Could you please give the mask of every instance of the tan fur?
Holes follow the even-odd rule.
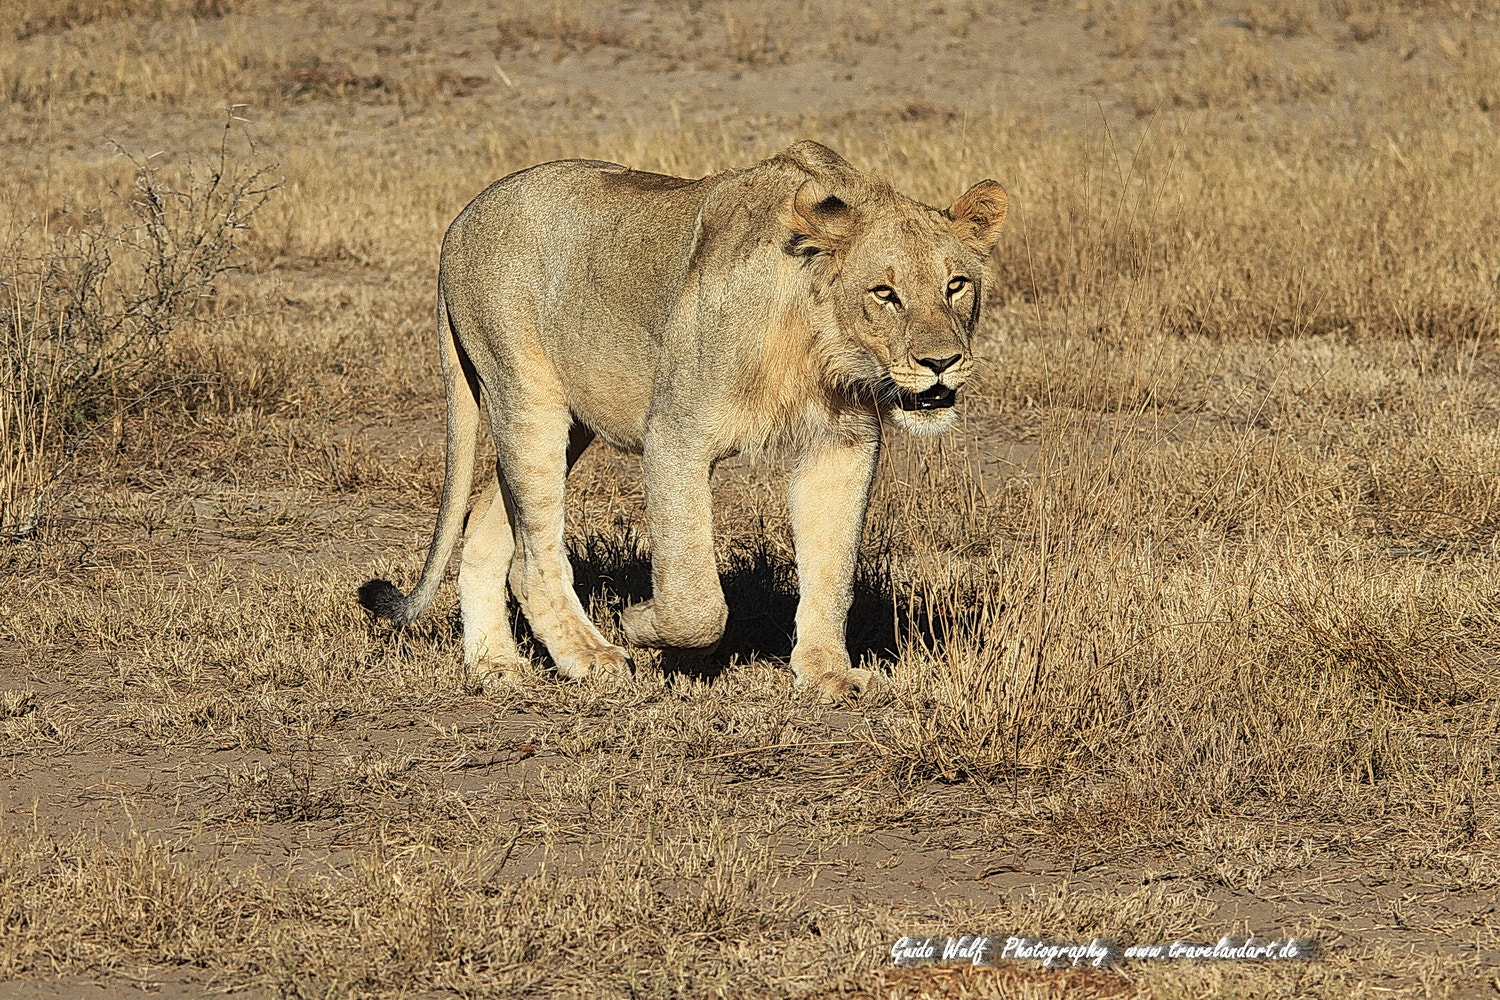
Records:
[[[589,621],[574,591],[563,539],[563,486],[567,469],[595,436],[642,454],[652,557],[653,598],[625,610],[621,627],[632,645],[712,649],[728,617],[713,557],[709,476],[714,463],[734,453],[786,447],[797,454],[790,508],[801,591],[791,667],[798,681],[837,699],[869,683],[869,671],[853,669],[844,640],[857,549],[884,423],[931,434],[952,424],[952,407],[918,408],[919,400],[950,400],[971,372],[970,344],[983,291],[983,266],[1005,215],[1005,195],[992,180],[975,185],[946,213],[918,204],[856,170],[827,148],[806,140],[751,168],[688,181],[592,161],[559,161],[512,174],[483,191],[456,219],[445,238],[440,267],[440,324],[449,407],[448,464],[434,539],[420,582],[408,598],[382,580],[361,588],[361,600],[376,612],[405,622],[428,607],[455,541],[472,478],[477,417],[484,402],[499,455],[498,484],[474,506],[459,580],[466,658],[488,685],[510,674],[521,656],[509,628],[505,592],[513,593],[562,674],[574,678],[628,670],[628,656]]]

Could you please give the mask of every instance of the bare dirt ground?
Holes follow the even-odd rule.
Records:
[[[165,3],[23,4],[6,25],[0,134],[15,259],[31,228],[65,236],[106,224],[130,154],[171,171],[211,163],[231,105],[234,155],[281,183],[244,238],[245,268],[221,277],[212,307],[156,360],[172,377],[69,441],[43,527],[0,550],[0,996],[1154,996],[1479,997],[1500,994],[1496,527],[1500,352],[1496,352],[1495,27],[1482,6],[1072,3],[495,5],[457,0]],[[714,488],[731,633],[708,664],[642,663],[622,689],[557,681],[542,658],[524,691],[484,697],[464,674],[452,584],[426,619],[399,633],[367,620],[352,589],[374,574],[411,584],[425,549],[442,462],[441,399],[429,304],[442,228],[472,195],[506,171],[556,156],[600,157],[685,175],[750,163],[802,137],[817,138],[938,205],[986,175],[1008,185],[1015,207],[982,335],[986,366],[955,433],[937,442],[893,440],[884,455],[849,644],[883,679],[858,702],[827,708],[792,690],[786,669],[795,592],[779,464],[741,459],[721,466]],[[1127,964],[1114,971],[891,969],[890,942],[914,933],[1025,933],[1065,941],[1311,936],[1323,953],[1306,964]],[[595,449],[570,481],[569,527],[580,591],[602,626],[649,588],[636,460]]]

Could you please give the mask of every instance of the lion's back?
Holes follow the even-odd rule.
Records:
[[[658,372],[670,369],[681,379],[692,368],[707,394],[694,397],[710,410],[727,402],[712,397],[708,385],[742,381],[736,370],[759,359],[772,300],[784,283],[777,276],[787,265],[776,220],[797,179],[777,162],[695,179],[638,171],[595,160],[566,160],[542,164],[502,178],[475,198],[457,217],[445,237],[441,267],[443,293],[467,352],[484,367],[511,370],[537,364],[539,351],[556,371],[571,409],[615,444],[639,449]],[[725,369],[722,377],[710,378],[712,367]]]
[[[528,236],[544,238],[548,247],[563,254],[607,250],[613,241],[605,238],[625,232],[655,232],[659,238],[688,238],[705,190],[718,178],[689,179],[633,170],[605,161],[576,159],[549,162],[518,171],[493,183],[472,200],[453,221],[444,240],[445,253],[461,252],[469,246]],[[635,262],[623,257],[617,263],[629,270]]]

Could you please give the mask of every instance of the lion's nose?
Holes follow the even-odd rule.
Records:
[[[940,375],[946,370],[961,359],[962,354],[957,354],[944,358],[920,358],[916,359],[919,364],[929,369],[935,374]]]

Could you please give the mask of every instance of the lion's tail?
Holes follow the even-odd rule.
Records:
[[[475,371],[461,347],[440,283],[438,301],[439,336],[447,401],[445,476],[433,537],[419,582],[409,595],[403,593],[392,583],[383,579],[370,580],[357,589],[359,603],[377,616],[401,623],[410,622],[423,613],[433,601],[462,526],[472,485],[480,414],[480,388]]]

